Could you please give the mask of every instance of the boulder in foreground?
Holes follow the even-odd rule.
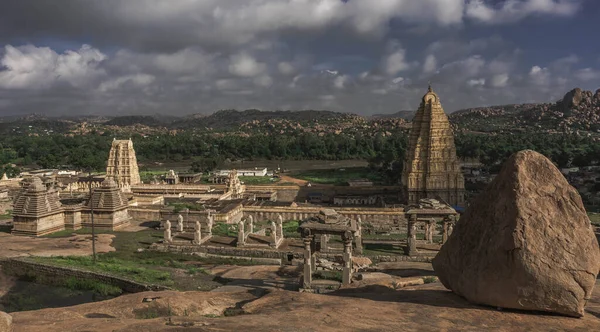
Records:
[[[591,295],[600,267],[600,249],[580,196],[548,158],[534,151],[526,150],[512,155],[486,190],[475,199],[457,224],[452,234],[433,261],[433,268],[445,287],[474,303],[506,308],[552,312],[570,316],[581,317],[584,313],[584,307]]]

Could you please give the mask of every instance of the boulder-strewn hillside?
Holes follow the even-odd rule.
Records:
[[[193,115],[175,122],[173,126],[179,128],[199,128],[228,129],[237,128],[243,124],[257,121],[260,122],[272,120],[285,120],[302,124],[314,122],[340,121],[356,117],[356,115],[329,111],[312,110],[294,111],[264,111],[253,109],[244,111],[230,110],[222,110],[207,116],[203,116]]]
[[[575,88],[566,94],[563,98],[555,103],[508,105],[494,106],[468,109],[455,112],[450,115],[450,119],[456,127],[463,130],[488,132],[505,131],[527,131],[534,130],[566,132],[583,131],[600,132],[600,89],[595,92],[581,90],[580,88]]]

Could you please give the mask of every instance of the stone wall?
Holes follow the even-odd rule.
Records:
[[[75,278],[92,280],[115,286],[121,288],[123,291],[133,293],[147,291],[155,291],[168,290],[168,287],[157,285],[149,285],[140,283],[124,278],[109,275],[101,273],[81,270],[75,268],[61,267],[29,261],[21,258],[13,258],[6,260],[0,261],[3,270],[6,274],[20,276],[34,275],[49,280],[59,282],[65,279],[74,277]]]
[[[131,218],[136,221],[156,221],[161,220],[160,209],[156,208],[155,209],[135,208],[131,208],[131,206],[128,210]]]

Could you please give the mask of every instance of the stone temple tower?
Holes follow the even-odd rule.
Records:
[[[461,171],[460,163],[456,155],[453,133],[448,119],[441,105],[438,95],[432,91],[431,86],[423,97],[419,108],[413,119],[409,139],[408,148],[406,152],[401,180],[405,190],[405,196],[410,204],[416,204],[421,198],[432,198],[440,200],[453,206],[464,206],[464,178]]]
[[[129,191],[131,186],[141,183],[135,151],[133,147],[133,143],[131,139],[127,140],[118,140],[114,139],[112,145],[109,155],[107,166],[106,176],[114,178],[117,183],[119,188],[124,191]]]

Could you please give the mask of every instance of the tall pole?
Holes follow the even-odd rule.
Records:
[[[96,252],[95,243],[96,239],[95,234],[94,215],[94,211],[92,197],[92,182],[93,184],[91,170],[89,173],[89,185],[90,205],[90,215],[91,219],[92,235],[92,241],[93,261],[94,265],[96,262]]]

